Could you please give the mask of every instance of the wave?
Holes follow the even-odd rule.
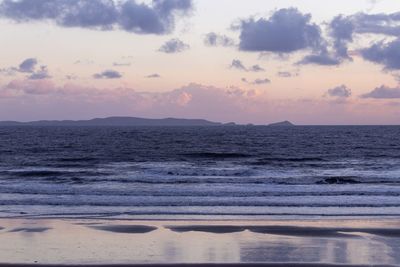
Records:
[[[99,158],[89,157],[63,157],[59,158],[55,158],[54,161],[59,162],[98,162],[99,160]]]
[[[128,184],[177,185],[184,184],[188,185],[192,184],[215,185],[287,185],[350,185],[361,184],[368,185],[391,184],[393,185],[400,184],[400,177],[391,175],[400,175],[396,172],[392,173],[388,172],[382,173],[374,172],[370,172],[369,176],[362,173],[356,173],[359,175],[330,175],[330,171],[322,175],[308,175],[300,172],[294,173],[282,171],[281,173],[276,170],[271,171],[259,169],[236,168],[174,167],[147,167],[143,169],[122,171],[118,170],[107,170],[106,168],[92,169],[50,169],[36,170],[0,171],[0,181],[16,181],[20,180],[29,181],[41,181],[51,183],[60,183],[99,184],[103,183],[122,184]]]
[[[12,179],[13,177],[30,178],[53,178],[55,181],[60,178],[64,179],[65,177],[70,176],[76,176],[72,178],[79,179],[83,179],[89,177],[97,177],[102,176],[107,177],[111,173],[97,171],[85,170],[20,170],[18,171],[4,171],[0,172],[0,179]]]
[[[90,219],[94,218],[99,219],[149,219],[164,220],[201,219],[228,220],[256,218],[265,219],[270,219],[271,217],[284,218],[347,218],[367,218],[379,216],[379,218],[386,217],[400,217],[400,213],[398,212],[389,211],[379,212],[379,210],[371,210],[364,212],[351,212],[347,213],[339,212],[320,212],[316,211],[312,212],[283,212],[228,212],[188,211],[138,211],[122,212],[108,211],[88,212],[76,212],[70,211],[60,212],[53,211],[31,213],[6,211],[2,214],[0,211],[0,218],[73,218]]]
[[[233,202],[227,203],[223,203],[219,202],[215,203],[206,203],[202,202],[184,203],[185,202],[176,203],[143,202],[131,203],[110,202],[108,201],[103,203],[89,202],[86,201],[82,202],[43,202],[34,200],[24,202],[18,201],[0,201],[0,206],[27,206],[31,207],[38,206],[59,206],[66,207],[79,206],[102,207],[190,207],[188,208],[197,207],[272,207],[311,208],[324,208],[328,207],[343,208],[369,208],[400,207],[400,203],[374,204],[365,204],[361,203],[349,204],[310,204],[288,203],[237,203]]]
[[[195,153],[179,153],[178,155],[187,157],[192,158],[207,158],[214,159],[241,158],[247,158],[252,156],[253,155],[243,153],[225,152],[197,152]]]
[[[173,188],[174,189],[163,188],[161,191],[159,187],[152,190],[125,190],[116,189],[112,190],[104,188],[96,188],[94,191],[92,187],[86,188],[78,188],[62,189],[41,187],[36,185],[31,187],[23,188],[18,188],[2,186],[0,189],[1,194],[25,195],[60,196],[92,196],[115,197],[123,196],[142,197],[174,197],[178,195],[181,197],[230,197],[234,198],[249,197],[276,197],[274,196],[285,197],[290,196],[297,197],[312,196],[316,197],[333,196],[343,197],[350,196],[362,196],[366,197],[371,196],[400,196],[400,190],[386,191],[387,190],[377,191],[367,191],[358,189],[353,191],[335,191],[330,188],[326,190],[312,191],[268,191],[240,190],[222,191],[213,191],[201,189],[197,190],[185,190]],[[319,188],[314,189],[318,190]]]
[[[266,157],[268,158],[263,158],[259,159],[255,162],[252,163],[258,165],[256,164],[263,165],[268,164],[274,162],[324,162],[327,160],[326,159],[318,157]]]
[[[352,176],[337,176],[335,177],[328,177],[316,182],[318,184],[358,184],[362,183],[361,179],[363,178]]]
[[[239,216],[298,214],[329,216],[340,215],[372,214],[378,216],[385,214],[395,215],[400,209],[400,162],[399,141],[400,127],[301,127],[288,130],[263,127],[238,127],[231,128],[153,128],[149,129],[105,128],[48,128],[0,129],[8,136],[0,140],[0,172],[0,214],[70,214],[75,213],[113,216],[143,214],[176,214],[178,218],[187,214],[210,215],[211,219],[222,214],[235,214]]]
[[[255,197],[251,196],[239,197],[231,197],[227,196],[213,197],[206,196],[202,197],[197,197],[189,196],[185,197],[179,196],[160,196],[156,197],[152,196],[121,196],[109,195],[106,197],[99,195],[71,195],[59,194],[58,196],[30,195],[20,195],[2,194],[0,201],[0,206],[7,206],[11,205],[18,206],[36,206],[40,205],[57,206],[78,206],[133,207],[187,207],[190,209],[194,207],[400,207],[400,199],[396,196],[326,196],[322,198],[313,196],[302,196],[301,198],[294,196],[275,196]]]
[[[52,177],[57,176],[61,176],[65,174],[67,174],[66,173],[62,171],[46,170],[39,170],[35,171],[34,170],[30,171],[11,171],[1,173],[6,176],[26,177],[47,177],[51,176]]]

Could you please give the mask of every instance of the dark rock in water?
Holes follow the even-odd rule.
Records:
[[[295,126],[294,124],[288,121],[283,121],[281,122],[274,123],[267,125],[270,126]]]
[[[361,183],[355,179],[353,178],[355,177],[330,177],[316,183],[319,184],[354,184]]]

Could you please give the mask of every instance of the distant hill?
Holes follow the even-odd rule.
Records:
[[[287,127],[288,126],[295,126],[294,124],[288,121],[281,121],[283,122],[278,122],[267,125],[270,126],[276,126],[274,127],[278,126],[282,127],[283,126]]]
[[[241,126],[233,122],[225,123],[216,122],[210,121],[203,119],[189,119],[173,118],[153,119],[133,117],[108,117],[106,118],[98,118],[86,120],[43,120],[27,122],[9,121],[0,121],[0,126]],[[267,126],[296,126],[288,121],[283,121],[281,122],[273,123]],[[253,126],[253,124],[248,124],[245,126]]]
[[[175,118],[155,119],[151,119],[132,117],[109,117],[107,118],[97,118],[89,120],[45,120],[28,122],[6,121],[1,121],[0,126],[220,126],[225,124],[213,122],[201,119],[181,119]]]

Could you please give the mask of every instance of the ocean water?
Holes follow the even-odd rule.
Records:
[[[0,217],[56,217],[160,219],[237,219],[320,217],[387,217],[400,215],[400,127],[391,126],[279,127],[238,126],[222,127],[0,127]]]

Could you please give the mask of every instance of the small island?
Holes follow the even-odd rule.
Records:
[[[273,123],[268,125],[268,126],[279,127],[284,127],[295,126],[294,124],[289,121],[285,120],[285,121]]]

